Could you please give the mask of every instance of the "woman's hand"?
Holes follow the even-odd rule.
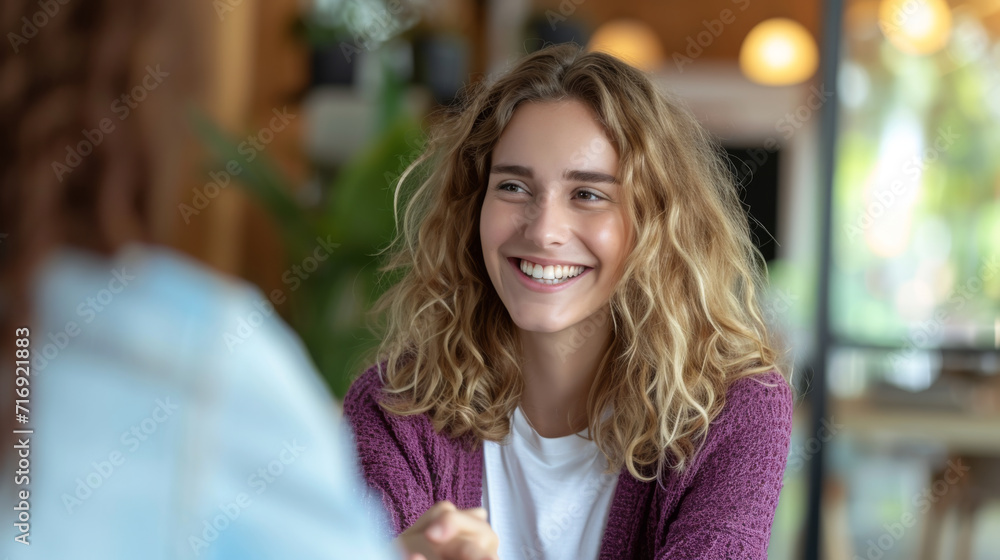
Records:
[[[499,539],[487,522],[487,512],[482,508],[459,510],[450,501],[442,501],[435,504],[395,540],[396,544],[406,551],[406,560],[500,560],[497,554]]]

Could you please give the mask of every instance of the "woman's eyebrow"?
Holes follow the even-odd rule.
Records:
[[[598,183],[619,184],[618,180],[613,176],[602,172],[578,170],[566,170],[563,175],[564,180],[591,183]],[[499,164],[491,166],[491,173],[498,173],[509,174],[526,178],[533,179],[533,172],[531,168],[525,166],[512,164]]]

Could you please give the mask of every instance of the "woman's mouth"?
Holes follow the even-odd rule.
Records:
[[[545,285],[554,286],[564,284],[571,281],[592,268],[581,265],[544,265],[523,259],[513,257],[508,260],[522,272],[524,277],[531,282],[541,285]]]

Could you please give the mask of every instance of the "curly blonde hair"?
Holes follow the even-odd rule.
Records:
[[[382,408],[398,415],[427,414],[438,432],[445,431],[452,437],[468,436],[476,444],[482,440],[501,441],[509,432],[509,420],[522,394],[520,347],[516,329],[485,268],[479,233],[479,217],[488,180],[492,151],[520,102],[579,100],[594,110],[618,154],[626,215],[635,229],[634,242],[609,302],[614,336],[603,356],[586,404],[590,435],[609,462],[609,473],[626,467],[636,480],[656,480],[667,466],[683,472],[713,420],[725,407],[727,388],[738,379],[773,370],[780,372],[778,353],[757,301],[766,286],[765,261],[754,245],[730,167],[711,137],[681,103],[657,91],[647,75],[610,55],[566,44],[546,47],[527,56],[498,78],[470,85],[430,130],[425,148],[398,179],[394,199],[397,235],[379,254],[389,252],[380,271],[399,278],[377,301],[368,316],[382,340],[367,363],[378,363],[387,396]],[[415,184],[399,218],[399,206],[406,186]]]

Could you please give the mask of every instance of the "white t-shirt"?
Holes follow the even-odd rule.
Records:
[[[556,438],[542,438],[528,423],[519,406],[513,415],[511,432],[503,444],[486,441],[484,447],[483,505],[488,512],[490,524],[499,537],[499,556],[501,560],[580,560],[597,558],[618,478],[617,474],[603,474],[608,462],[593,441],[585,439],[586,430],[574,435]]]

